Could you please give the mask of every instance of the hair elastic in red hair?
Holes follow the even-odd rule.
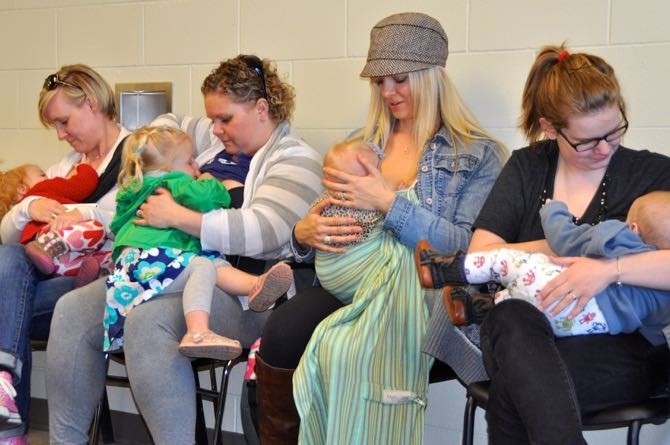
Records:
[[[557,58],[557,62],[560,63],[571,54],[566,50],[562,50],[559,54]]]

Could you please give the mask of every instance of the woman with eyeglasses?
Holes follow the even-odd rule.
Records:
[[[30,336],[46,339],[53,307],[57,299],[72,287],[72,277],[48,278],[37,271],[26,257],[23,246],[17,243],[26,224],[31,220],[63,227],[86,219],[96,219],[108,225],[114,213],[116,184],[120,162],[121,147],[128,132],[115,122],[116,112],[113,90],[99,74],[88,66],[79,64],[66,66],[46,78],[39,96],[38,108],[40,120],[44,126],[56,128],[58,139],[67,141],[73,149],[58,163],[47,170],[47,177],[68,177],[80,163],[91,165],[99,175],[99,186],[84,204],[70,210],[54,199],[35,197],[27,198],[14,207],[4,216],[0,229],[0,286],[4,293],[0,301],[0,420],[4,427],[15,425],[17,431],[26,430],[30,395],[31,353]],[[16,387],[16,400],[11,396]],[[12,443],[21,443],[19,437]]]
[[[321,193],[321,156],[296,135],[290,121],[294,108],[294,91],[292,86],[281,80],[273,64],[254,56],[241,55],[224,61],[207,76],[201,87],[206,112],[211,121],[211,130],[231,154],[238,153],[253,156],[244,185],[244,201],[240,209],[218,209],[203,214],[178,205],[167,190],[160,189],[141,205],[137,223],[158,227],[172,227],[200,238],[203,250],[214,250],[229,255],[251,256],[275,261],[291,258],[290,241],[292,227],[301,215],[306,214],[312,201]],[[191,361],[179,352],[179,344],[186,331],[183,313],[181,293],[170,293],[141,304],[128,314],[124,327],[124,354],[128,376],[135,401],[155,443],[183,445],[195,443],[196,396]],[[47,355],[47,381],[51,442],[56,443],[79,444],[86,442],[89,425],[105,385],[106,364],[102,351],[103,327],[100,315],[105,307],[105,280],[99,280],[62,297],[55,308]],[[211,329],[248,347],[259,336],[268,314],[245,310],[240,300],[217,289],[213,295],[210,317]]]
[[[504,247],[553,254],[541,227],[540,210],[548,199],[564,202],[575,223],[595,225],[606,219],[624,220],[635,198],[655,190],[670,190],[670,159],[663,155],[626,148],[621,143],[628,126],[625,103],[613,68],[599,56],[583,53],[569,53],[564,46],[546,46],[539,52],[527,79],[523,95],[521,126],[531,146],[513,152],[475,222],[475,230],[468,251],[485,251]],[[619,403],[646,399],[667,381],[670,356],[667,344],[654,333],[639,331],[610,335],[556,337],[544,314],[527,301],[508,299],[492,308],[481,325],[481,344],[485,368],[491,380],[490,395],[486,414],[490,444],[584,444],[580,413],[587,413]],[[569,257],[557,259],[556,263],[568,267],[540,291],[541,308],[556,313],[571,304],[573,318],[597,294],[609,286],[640,286],[670,291],[670,282],[667,278],[670,251],[658,250],[608,259]],[[446,349],[450,340],[445,340],[441,346]]]

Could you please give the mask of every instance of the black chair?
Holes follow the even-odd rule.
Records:
[[[199,359],[192,361],[192,365],[196,386],[196,444],[209,444],[204,414],[204,401],[212,402],[215,421],[212,443],[216,445],[221,445],[221,427],[224,414],[226,396],[231,369],[237,364],[246,361],[249,352],[246,348],[239,357],[231,360],[225,361],[210,359]],[[114,437],[106,388],[95,412],[89,436],[89,445],[97,445],[101,433],[104,444],[114,443]],[[112,375],[107,372],[106,386],[129,387],[129,382],[126,376]],[[124,358],[122,353],[109,354],[108,365],[110,360],[125,365]],[[204,387],[200,381],[200,371],[207,371],[209,375],[209,387]],[[221,380],[217,382],[216,372],[217,368],[222,368]]]
[[[233,360],[225,361],[210,359],[195,359],[192,364],[196,386],[196,444],[209,444],[205,421],[203,401],[210,401],[213,405],[215,421],[212,444],[221,445],[221,429],[224,413],[227,390],[230,372],[235,365],[246,360],[250,350],[244,349],[241,356]],[[103,433],[103,443],[114,443],[113,435],[106,391],[105,391],[95,414],[89,438],[89,445],[97,445],[100,431]],[[266,261],[240,256],[228,256],[228,261],[236,267],[249,273],[258,275],[264,272],[266,265]],[[128,377],[111,375],[107,373],[107,385],[129,387]],[[204,370],[209,372],[209,388],[201,386],[199,372]],[[123,353],[110,354],[111,359],[124,365]],[[217,384],[216,373],[216,368],[222,368],[221,380]]]
[[[97,409],[95,418],[92,423],[89,435],[91,435],[95,430],[96,438],[96,442],[91,442],[97,444],[97,438],[101,433],[104,444],[111,444],[115,442],[113,432],[106,389],[105,390],[102,397],[102,400]],[[47,340],[41,340],[31,339],[31,348],[32,352],[39,351],[45,352],[47,347]]]
[[[227,361],[221,361],[210,359],[200,359],[193,362],[193,366],[196,383],[196,398],[197,402],[196,421],[196,443],[208,444],[204,415],[203,400],[211,401],[213,403],[215,419],[212,443],[215,445],[221,445],[221,430],[224,414],[225,404],[230,373],[236,364],[247,361],[249,349],[244,349],[242,355],[235,359]],[[198,371],[202,370],[204,367],[209,371],[210,383],[210,389],[205,388],[200,384]],[[222,367],[222,373],[220,382],[217,386],[216,373],[216,367]]]
[[[436,359],[433,364],[430,370],[429,375],[429,383],[431,384],[455,379],[459,379],[454,370],[445,363],[441,361]]]
[[[584,430],[598,430],[628,427],[627,440],[627,445],[639,445],[639,434],[643,424],[654,424],[659,425],[665,423],[670,416],[669,401],[666,393],[641,402],[624,404],[596,412],[583,417],[582,424]],[[466,403],[463,424],[463,445],[473,445],[475,412],[478,407],[485,410],[487,406],[489,397],[489,381],[471,383],[466,389]]]

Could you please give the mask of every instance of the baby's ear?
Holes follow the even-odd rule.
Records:
[[[28,185],[23,184],[19,184],[17,188],[17,194],[15,202],[16,203],[20,202],[22,200],[29,189]]]
[[[639,227],[637,223],[635,222],[631,222],[628,224],[630,229],[636,234],[639,235]]]

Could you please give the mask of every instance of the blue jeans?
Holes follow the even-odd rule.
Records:
[[[146,423],[155,443],[169,445],[191,444],[195,442],[195,383],[189,359],[178,352],[178,345],[186,330],[180,292],[155,297],[133,308],[128,315],[124,327],[124,353],[127,372],[135,402]],[[59,300],[54,312],[47,352],[47,380],[50,440],[52,444],[84,444],[93,414],[105,385],[105,356],[102,351],[103,341],[103,317],[106,292],[105,279],[100,279],[88,285],[68,293]],[[261,313],[243,311],[237,298],[231,297],[217,289],[214,294],[210,314],[210,326],[213,331],[238,340],[247,347],[259,336],[269,312]]]
[[[2,295],[0,299],[0,367],[12,372],[17,392],[16,402],[23,421],[27,423],[30,397],[31,350],[30,343],[30,334],[32,328],[39,332],[39,338],[46,339],[50,321],[50,315],[58,298],[72,288],[72,278],[61,278],[47,279],[35,269],[26,256],[23,245],[14,244],[0,245],[0,287]],[[34,325],[32,318],[36,309],[40,315],[39,322]]]
[[[667,380],[667,361],[669,353],[667,346],[654,347],[638,333],[613,335],[603,334],[556,338],[544,314],[525,301],[512,299],[496,305],[487,316],[481,328],[481,343],[485,366],[491,379],[489,402],[486,414],[490,443],[497,445],[527,444],[562,445],[585,444],[581,430],[581,415],[621,403],[646,399]]]

